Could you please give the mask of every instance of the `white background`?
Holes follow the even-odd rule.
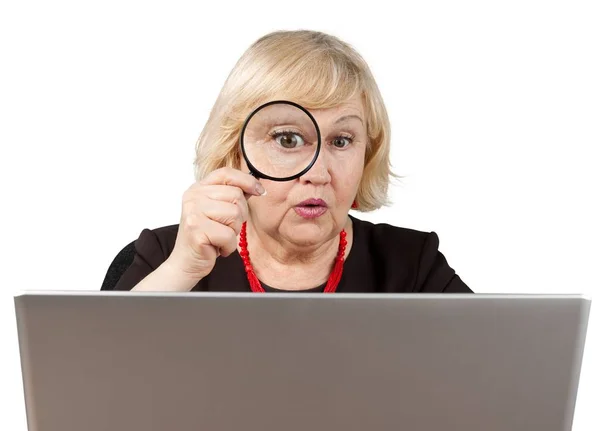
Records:
[[[585,293],[594,296],[599,284],[600,230],[598,151],[600,140],[600,15],[597,1],[451,1],[387,2],[263,1],[202,3],[110,1],[56,2],[7,1],[0,8],[0,118],[2,217],[0,324],[2,429],[25,431],[25,417],[12,295],[23,289],[98,290],[113,256],[144,229],[178,222],[181,195],[193,180],[192,161],[195,141],[226,77],[241,53],[257,38],[272,30],[307,28],[335,34],[355,46],[369,62],[387,103],[393,128],[393,164],[397,173],[406,177],[390,191],[394,205],[362,218],[439,233],[442,252],[468,285],[477,292]],[[600,327],[592,311],[574,426],[577,431],[600,429],[598,378]]]

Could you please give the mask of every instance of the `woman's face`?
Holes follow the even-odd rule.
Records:
[[[254,227],[276,238],[282,238],[294,244],[302,246],[316,246],[336,236],[346,224],[348,212],[355,198],[363,172],[367,139],[366,121],[362,102],[359,96],[341,105],[329,109],[309,110],[315,119],[320,129],[322,142],[320,153],[315,163],[309,171],[297,179],[285,182],[278,182],[261,179],[262,183],[268,195],[249,198],[250,214]],[[243,162],[242,169],[247,171],[247,165]]]

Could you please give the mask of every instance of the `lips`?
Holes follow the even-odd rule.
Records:
[[[301,202],[294,207],[295,212],[300,216],[306,219],[313,219],[321,216],[326,213],[328,208],[327,204],[324,200],[312,198]]]
[[[315,206],[327,208],[327,204],[324,200],[320,199],[311,198],[301,202],[301,203],[297,204],[296,207],[315,207]]]

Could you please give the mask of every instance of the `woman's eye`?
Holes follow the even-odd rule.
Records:
[[[300,135],[293,133],[280,133],[275,136],[275,139],[278,144],[285,148],[290,149],[298,147],[304,144],[304,140]]]
[[[347,137],[341,137],[341,136],[336,138],[332,141],[332,145],[336,147],[337,148],[344,148],[351,144],[352,143],[352,139]]]

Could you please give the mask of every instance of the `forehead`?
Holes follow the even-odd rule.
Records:
[[[319,122],[319,119],[326,121],[331,120],[335,121],[338,117],[349,115],[358,115],[359,117],[364,119],[364,107],[362,99],[358,96],[355,97],[337,105],[329,108],[313,109],[308,108],[308,110]]]

